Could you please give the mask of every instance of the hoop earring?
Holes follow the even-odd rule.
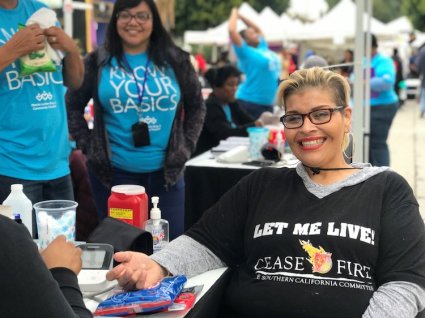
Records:
[[[353,136],[351,132],[350,133],[346,133],[345,135],[348,140],[345,149],[343,150],[343,154],[345,158],[351,162],[355,152],[355,145]],[[348,153],[347,155],[347,150],[349,150]]]

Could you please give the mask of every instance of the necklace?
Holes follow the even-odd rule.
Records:
[[[303,166],[311,170],[313,174],[313,175],[320,174],[320,171],[332,171],[345,170],[360,169],[364,169],[362,168],[353,167],[335,168],[325,168],[313,167],[303,164]]]
[[[146,84],[148,77],[148,68],[150,61],[149,57],[148,56],[146,62],[145,67],[145,71],[142,84],[141,85],[141,90],[137,78],[133,68],[130,65],[126,57],[124,55],[123,60],[124,58],[125,65],[130,71],[136,86],[138,98],[138,107],[141,107],[145,93]],[[142,113],[138,111],[137,114],[139,118],[139,122],[142,121]]]

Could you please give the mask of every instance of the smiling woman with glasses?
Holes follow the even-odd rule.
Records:
[[[119,184],[134,184],[144,186],[147,194],[161,197],[161,208],[163,217],[170,222],[170,240],[184,232],[184,180],[183,173],[185,162],[191,157],[201,131],[205,115],[205,107],[198,78],[191,64],[189,54],[176,46],[162,24],[155,2],[151,0],[116,0],[106,36],[105,45],[86,56],[85,62],[87,70],[82,89],[67,92],[67,98],[69,129],[77,144],[88,158],[88,169],[100,221],[107,216],[107,202],[111,186]],[[84,109],[91,98],[94,103],[94,128],[90,132],[84,119]]]
[[[232,272],[218,317],[341,317],[352,318],[393,317],[414,318],[425,306],[425,229],[413,191],[402,177],[387,167],[375,167],[362,163],[347,164],[344,159],[345,137],[351,126],[351,107],[338,105],[349,105],[350,88],[346,79],[338,74],[317,67],[294,72],[279,88],[279,97],[287,114],[284,118],[286,139],[299,162],[296,168],[266,168],[257,170],[245,177],[208,210],[194,226],[159,252],[150,257],[139,253],[117,253],[116,260],[122,263],[107,275],[108,279],[116,279],[127,288],[152,286],[167,273],[193,275],[226,265],[231,268]]]

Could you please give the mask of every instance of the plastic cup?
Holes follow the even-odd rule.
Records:
[[[264,127],[250,127],[246,130],[248,131],[249,139],[249,156],[251,160],[259,160],[263,159],[263,157],[261,153],[261,149],[263,145],[267,143],[268,139],[269,131],[269,129]]]
[[[76,210],[78,203],[70,200],[52,200],[48,201],[41,201],[33,205],[36,215],[36,221],[38,233],[38,244],[41,249],[43,249],[59,235],[64,235],[68,241],[75,241]]]

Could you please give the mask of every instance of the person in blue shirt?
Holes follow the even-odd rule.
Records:
[[[69,152],[68,130],[64,98],[65,87],[76,88],[80,86],[83,80],[84,68],[78,48],[74,41],[58,25],[43,30],[38,24],[31,24],[19,30],[19,25],[26,25],[27,20],[38,10],[47,7],[42,2],[30,0],[0,0],[0,149],[0,203],[9,195],[11,184],[23,184],[25,194],[34,203],[45,200],[60,199],[73,199],[73,193],[68,160]],[[65,56],[54,72],[37,71],[31,74],[22,76],[19,58],[44,48],[47,42],[52,48],[62,51]],[[36,233],[35,226],[32,233]]]
[[[116,0],[109,25],[105,44],[86,56],[84,61],[87,69],[82,87],[77,90],[69,90],[66,94],[70,132],[79,147],[87,157],[88,170],[100,221],[107,215],[107,202],[112,185],[135,184],[144,186],[148,195],[160,197],[162,217],[170,223],[170,239],[184,232],[184,165],[194,150],[205,118],[205,107],[201,92],[201,86],[188,54],[176,46],[162,24],[157,8],[153,0]],[[84,110],[89,100],[93,98],[94,112],[93,130],[90,131],[84,118]]]
[[[273,112],[273,108],[278,88],[278,81],[281,70],[281,63],[278,55],[269,49],[260,28],[252,21],[240,15],[237,8],[233,8],[229,20],[229,33],[233,48],[238,60],[238,68],[245,74],[245,78],[239,87],[236,94],[239,105],[247,111],[253,118],[257,119],[265,111]],[[237,22],[239,18],[247,25],[246,29],[240,32],[237,31]]]
[[[386,56],[378,52],[378,42],[376,36],[371,33],[371,61],[370,70],[371,74],[370,79],[370,129],[369,160],[373,166],[390,166],[390,156],[387,141],[390,128],[398,108],[398,98],[394,89],[394,85],[396,78],[395,68],[391,57]]]

